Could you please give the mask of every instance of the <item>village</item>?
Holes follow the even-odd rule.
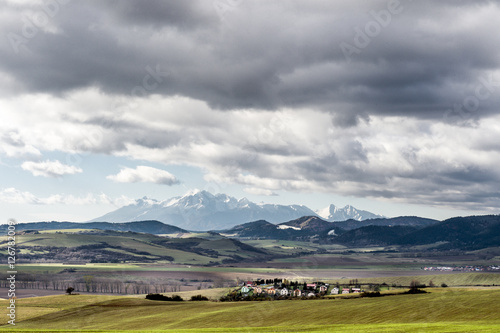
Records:
[[[357,283],[357,280],[353,280],[350,285],[341,287],[339,284],[333,285],[319,281],[310,283],[304,282],[300,283],[296,281],[291,281],[284,279],[273,279],[269,280],[260,280],[241,282],[237,289],[227,296],[232,299],[263,299],[268,298],[277,299],[300,298],[314,298],[328,295],[351,294],[359,294],[364,292]]]
[[[453,266],[455,267],[448,266],[428,267],[424,267],[423,270],[430,271],[449,271],[470,272],[476,272],[491,271],[495,272],[496,271],[500,271],[500,266],[498,265],[491,265],[487,266],[479,265],[474,266],[468,265],[466,266]]]

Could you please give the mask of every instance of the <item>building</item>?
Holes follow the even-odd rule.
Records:
[[[284,288],[280,290],[280,295],[283,296],[288,296],[289,292],[287,288]]]
[[[243,286],[241,289],[241,293],[248,293],[251,289],[251,288],[247,286]]]
[[[272,287],[268,287],[266,290],[266,293],[270,295],[275,295],[276,293],[276,289]]]

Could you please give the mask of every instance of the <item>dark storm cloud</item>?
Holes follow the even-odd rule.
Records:
[[[128,0],[114,0],[112,1],[98,1],[93,3],[97,6],[100,6],[111,16],[121,23],[126,25],[130,24],[155,28],[171,27],[190,30],[196,28],[212,24],[214,21],[213,12],[206,10],[202,10],[198,1],[173,1],[151,0],[140,1]]]
[[[1,55],[0,70],[24,86],[24,91],[60,94],[69,90],[95,86],[109,93],[128,95],[148,94],[181,95],[205,101],[212,107],[226,110],[242,108],[273,109],[284,107],[307,107],[335,113],[340,126],[355,126],[359,118],[372,114],[400,115],[441,119],[448,108],[474,93],[474,86],[498,68],[500,45],[496,15],[499,9],[495,2],[482,1],[471,4],[466,2],[392,1],[353,2],[285,1],[279,3],[220,0],[219,4],[209,1],[110,1],[72,2],[62,5],[46,26],[54,30],[39,28],[35,36],[22,37],[30,14],[16,12],[12,5],[4,5],[10,19],[2,23],[6,37],[10,32],[25,39],[23,43],[15,44],[11,38],[4,38],[0,51]],[[498,94],[491,94],[476,107],[482,116],[498,111]],[[459,90],[472,83],[472,91]],[[346,52],[345,45],[355,48],[355,52]],[[31,11],[40,12],[42,8],[34,6]]]

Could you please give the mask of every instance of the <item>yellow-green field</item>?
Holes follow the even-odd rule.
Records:
[[[439,286],[443,283],[449,286],[470,286],[493,285],[500,286],[500,274],[496,273],[475,273],[438,274],[434,275],[408,276],[380,277],[376,278],[359,278],[357,282],[361,284],[368,283],[380,284],[385,283],[390,286],[393,284],[406,286],[410,285],[411,281],[416,280],[423,284],[429,285],[431,280],[435,286]],[[339,282],[340,284],[349,282],[349,279],[340,279],[338,280],[328,280],[332,283]]]
[[[17,331],[107,331],[119,330],[134,331],[207,332],[407,332],[500,332],[500,289],[435,288],[429,294],[409,295],[398,295],[375,298],[309,300],[222,303],[218,302],[171,302],[151,301],[136,297],[110,296],[65,295],[23,299],[17,301],[17,323],[15,327],[3,325],[0,330]],[[0,306],[5,308],[7,301],[2,299]]]

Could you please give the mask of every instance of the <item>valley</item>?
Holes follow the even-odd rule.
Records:
[[[482,216],[436,221],[414,217],[384,218],[361,221],[328,222],[316,216],[305,216],[277,224],[262,220],[244,223],[224,230],[191,231],[157,221],[139,221],[123,223],[93,222],[86,223],[54,222],[16,224],[18,325],[15,329],[58,329],[66,327],[71,319],[78,330],[129,330],[158,329],[176,332],[176,327],[196,331],[262,331],[269,327],[278,332],[329,331],[333,328],[348,331],[418,331],[418,323],[425,322],[431,330],[438,331],[451,328],[458,332],[470,330],[473,324],[483,330],[497,330],[500,324],[492,319],[490,300],[500,289],[500,247],[496,246],[497,230],[500,220],[499,216]],[[259,279],[280,279],[305,283],[320,281],[331,285],[358,286],[371,290],[378,285],[387,296],[374,300],[353,295],[356,299],[308,299],[301,302],[294,301],[250,302],[259,304],[244,305],[240,302],[220,303],[220,299],[238,289],[245,282]],[[186,300],[198,294],[208,298],[210,302],[163,302],[144,299],[147,294],[177,295]],[[472,297],[476,297],[478,321],[458,319],[463,309],[455,304],[465,304]],[[425,295],[400,295],[415,281],[428,287]],[[396,310],[402,304],[412,308],[411,318],[398,321],[393,318]],[[0,272],[0,292],[7,295],[9,286],[6,273]],[[296,312],[309,314],[296,322],[292,317],[285,320],[276,319]],[[435,315],[413,308],[416,302],[443,315]],[[4,236],[0,241],[3,257],[8,244]],[[250,308],[252,313],[240,320],[227,320],[240,316]],[[111,318],[124,318],[129,318],[117,325]],[[168,312],[176,312],[176,319],[164,315]],[[72,288],[75,295],[66,295],[67,288]],[[390,314],[380,308],[392,309]]]

